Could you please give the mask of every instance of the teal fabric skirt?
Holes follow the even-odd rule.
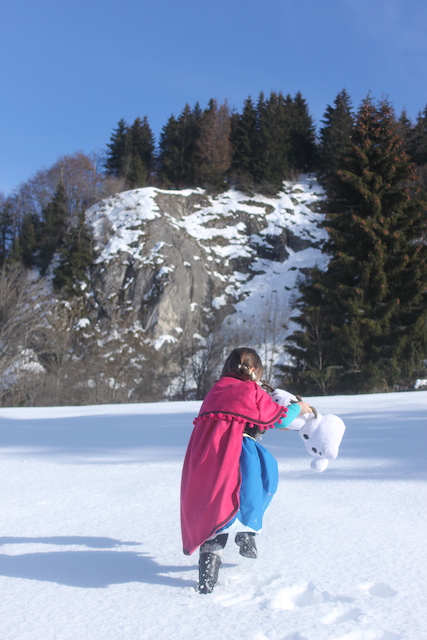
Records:
[[[241,483],[240,494],[240,508],[235,517],[222,528],[219,532],[229,528],[237,518],[244,526],[259,532],[262,527],[263,516],[277,489],[278,483],[278,466],[276,460],[268,450],[252,438],[243,436],[242,452],[240,458]]]

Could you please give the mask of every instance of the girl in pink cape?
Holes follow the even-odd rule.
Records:
[[[184,554],[189,555],[200,547],[198,592],[203,594],[210,593],[217,582],[222,553],[231,530],[235,532],[235,541],[242,556],[249,558],[257,558],[255,537],[262,527],[263,515],[277,489],[278,473],[276,460],[255,438],[270,428],[285,429],[301,413],[312,412],[306,402],[298,402],[286,408],[276,403],[260,385],[263,368],[260,358],[254,349],[240,348],[233,350],[226,360],[220,378],[209,391],[202,404],[188,445],[183,467],[181,487],[181,525]]]

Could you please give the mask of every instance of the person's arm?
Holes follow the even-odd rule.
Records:
[[[282,418],[280,423],[275,423],[275,428],[281,430],[287,430],[291,423],[298,415],[308,413],[312,413],[312,409],[305,401],[301,401],[296,403],[291,403],[287,408],[287,413],[286,417]]]

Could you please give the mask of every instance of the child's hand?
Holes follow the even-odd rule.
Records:
[[[303,401],[296,403],[301,407],[300,414],[313,413],[313,410],[311,406],[307,403]]]

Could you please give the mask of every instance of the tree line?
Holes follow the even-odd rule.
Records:
[[[367,98],[361,105],[354,119],[350,119],[349,105],[342,100],[329,110],[323,135],[331,149],[339,149],[339,153],[330,155],[330,162],[324,165],[321,179],[326,191],[326,211],[324,223],[329,238],[323,248],[329,259],[326,270],[311,268],[299,282],[299,293],[294,302],[294,320],[299,328],[288,338],[286,348],[291,360],[283,369],[287,381],[306,393],[358,393],[412,388],[416,379],[427,379],[427,198],[425,189],[427,110],[419,119],[416,127],[410,126],[404,117],[397,122],[393,110],[387,100],[376,104]],[[349,125],[351,134],[342,136],[343,127],[334,130],[332,125],[338,117]]]
[[[307,104],[300,92],[293,97],[272,91],[267,98],[262,92],[255,103],[250,96],[245,100],[241,113],[231,112],[227,102],[220,104],[212,98],[204,110],[197,103],[192,109],[187,103],[179,116],[172,115],[162,129],[157,151],[154,142],[154,137],[146,117],[142,120],[138,117],[130,127],[122,118],[113,132],[109,143],[104,166],[108,175],[123,178],[131,188],[152,184],[168,188],[204,187],[218,192],[232,185],[245,191],[258,190],[276,193],[284,179],[300,173],[314,170],[316,166],[318,146],[316,142],[316,129]]]
[[[281,92],[261,93],[255,102],[250,96],[246,99],[240,112],[231,112],[226,101],[221,105],[213,98],[203,111],[197,103],[193,109],[187,103],[178,117],[172,115],[163,127],[157,147],[147,116],[137,119],[129,126],[122,118],[114,130],[101,158],[91,158],[80,152],[60,158],[50,169],[39,171],[10,196],[0,195],[0,266],[8,260],[17,260],[28,268],[37,266],[44,275],[52,262],[53,256],[60,252],[60,265],[56,264],[55,287],[73,289],[73,280],[82,279],[85,266],[91,262],[91,242],[84,224],[84,211],[99,199],[116,192],[149,185],[176,189],[200,186],[216,193],[232,186],[248,193],[260,192],[269,195],[276,194],[283,182],[305,172],[316,172],[323,186],[330,174],[340,168],[351,144],[356,118],[349,95],[344,88],[337,96],[332,106],[327,106],[318,134],[306,102],[301,93],[284,96]],[[394,114],[398,135],[408,159],[416,165],[418,183],[425,188],[427,181],[427,105],[413,124],[403,111],[398,119]]]
[[[255,102],[250,96],[244,102],[241,112],[231,112],[227,102],[220,104],[212,98],[204,111],[198,103],[192,108],[187,103],[179,116],[172,115],[162,129],[157,150],[147,117],[136,119],[132,125],[120,120],[107,145],[104,168],[108,176],[124,179],[129,188],[152,185],[168,188],[202,187],[219,191],[231,186],[247,191],[276,193],[283,181],[301,173],[315,171],[321,175],[326,174],[340,164],[348,147],[355,118],[350,96],[344,88],[337,96],[332,106],[327,107],[318,134],[310,113],[308,104],[299,91],[294,97],[273,91],[268,97],[261,93]],[[415,123],[411,122],[404,110],[397,120],[399,133],[409,158],[420,167],[427,163],[427,107],[419,114]]]

